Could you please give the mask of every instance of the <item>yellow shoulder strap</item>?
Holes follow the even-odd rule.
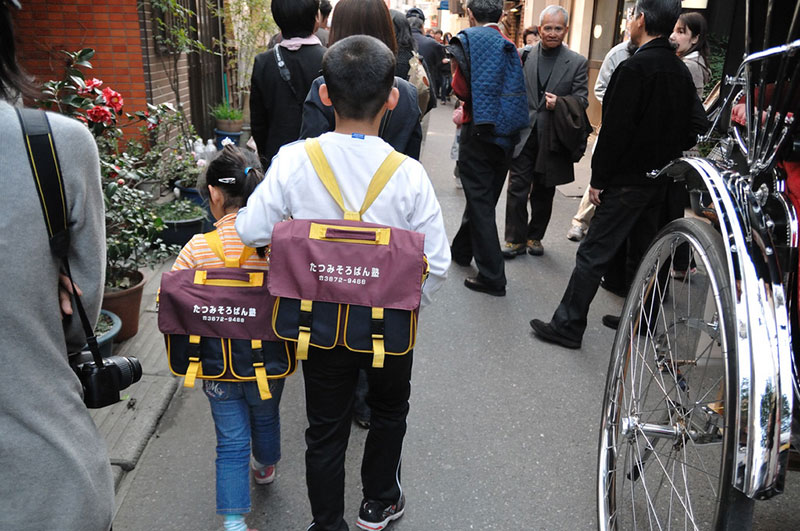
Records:
[[[203,234],[209,246],[216,256],[222,260],[225,264],[225,267],[241,267],[244,263],[255,251],[253,248],[245,246],[242,251],[238,259],[230,259],[225,256],[220,238],[217,230],[216,230]]]
[[[307,138],[304,143],[304,147],[319,178],[332,197],[345,214],[345,219],[348,219],[347,214],[348,212],[344,204],[343,197],[334,174],[328,163],[326,158],[317,138]]]
[[[399,166],[404,162],[407,156],[393,150],[382,163],[373,177],[368,187],[366,195],[358,214],[363,215],[371,205],[394,174]]]
[[[368,187],[366,195],[359,212],[351,212],[346,209],[338,183],[325,157],[318,140],[314,137],[305,140],[304,147],[318,176],[330,194],[344,213],[344,219],[353,220],[360,220],[363,214],[375,200],[400,165],[407,157],[400,153],[393,151],[388,155],[374,175]]]

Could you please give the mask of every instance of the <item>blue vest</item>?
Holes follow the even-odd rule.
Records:
[[[501,35],[496,29],[489,27],[472,27],[461,31],[457,36],[468,59],[470,69],[469,76],[473,115],[473,122],[476,127],[489,126],[498,143],[506,147],[515,143],[517,133],[529,125],[527,98],[521,62],[515,46]]]

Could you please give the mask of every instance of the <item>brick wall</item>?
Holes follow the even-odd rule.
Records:
[[[155,49],[152,18],[148,1],[143,1],[140,9],[138,0],[25,0],[21,11],[15,13],[15,23],[19,46],[18,57],[25,70],[41,82],[51,79],[62,79],[66,60],[60,50],[76,51],[82,48],[92,48],[97,51],[91,62],[94,68],[86,72],[88,76],[104,80],[104,86],[109,86],[123,95],[125,112],[145,110],[147,101],[156,104],[175,101],[163,65],[170,60],[170,56],[158,54]],[[185,110],[189,113],[189,87],[186,61],[184,56],[180,62],[181,95]]]

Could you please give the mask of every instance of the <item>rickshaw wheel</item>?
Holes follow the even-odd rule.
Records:
[[[754,502],[732,486],[734,451],[735,390],[738,373],[735,336],[734,303],[722,239],[710,224],[698,219],[680,219],[669,224],[657,236],[643,258],[625,304],[613,348],[606,382],[598,465],[598,527],[602,530],[663,529],[696,529],[743,530],[751,528]]]

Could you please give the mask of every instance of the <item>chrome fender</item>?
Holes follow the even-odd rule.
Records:
[[[683,158],[673,162],[660,172],[686,184],[687,190],[705,193],[704,202],[718,218],[734,300],[736,329],[735,349],[739,370],[736,394],[735,444],[733,486],[752,498],[766,498],[782,491],[791,433],[793,382],[789,306],[785,295],[780,268],[765,217],[746,179],[705,159]]]

